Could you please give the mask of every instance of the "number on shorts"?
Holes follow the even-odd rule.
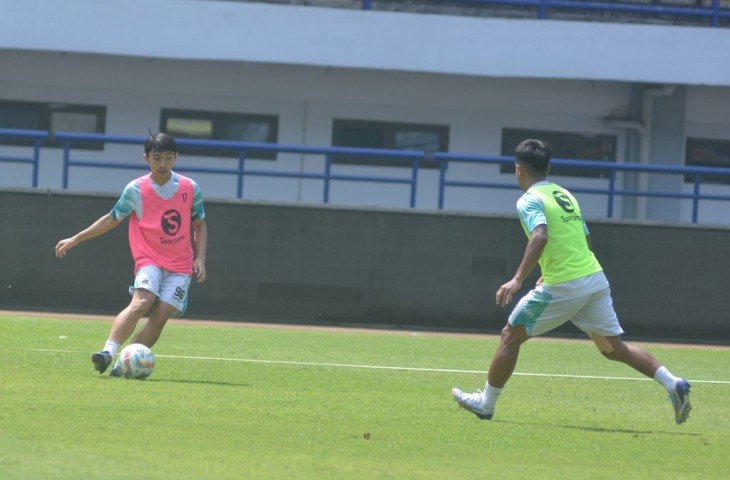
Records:
[[[185,296],[185,290],[180,287],[177,287],[173,295],[176,298],[180,301],[183,301]]]

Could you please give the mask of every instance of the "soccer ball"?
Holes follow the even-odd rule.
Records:
[[[126,378],[143,380],[150,376],[154,369],[155,363],[155,359],[154,355],[150,349],[144,345],[140,344],[130,344],[123,348],[119,355],[120,372],[122,377]]]

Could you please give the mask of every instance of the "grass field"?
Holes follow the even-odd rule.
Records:
[[[624,366],[603,359],[588,341],[536,340],[525,345],[516,373],[503,393],[493,421],[482,421],[456,406],[449,394],[453,385],[471,391],[484,385],[486,364],[497,343],[490,337],[228,326],[204,326],[170,322],[154,351],[158,359],[154,374],[146,381],[116,379],[95,373],[88,357],[104,343],[110,323],[106,321],[1,315],[0,326],[0,479],[127,479],[136,477],[162,479],[439,479],[451,478],[528,479],[726,479],[730,470],[730,349],[645,345],[671,369],[691,379],[693,412],[686,425],[677,426],[664,389]]]

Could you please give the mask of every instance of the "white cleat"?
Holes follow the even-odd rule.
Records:
[[[483,392],[478,390],[473,393],[466,393],[458,388],[452,388],[452,397],[461,407],[473,413],[482,420],[490,420],[493,416],[493,412],[487,411],[484,407],[484,403]]]

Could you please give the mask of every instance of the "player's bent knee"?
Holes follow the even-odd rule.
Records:
[[[615,360],[616,358],[616,353],[614,348],[608,338],[602,335],[594,333],[591,333],[591,338],[601,354],[610,359]]]
[[[629,356],[629,351],[625,344],[617,337],[607,337],[595,334],[590,335],[602,355],[608,359],[614,361],[626,363]]]
[[[136,312],[140,313],[145,314],[152,308],[155,302],[154,299],[140,298],[135,298],[130,305],[132,309]]]
[[[512,327],[511,325],[507,324],[503,329],[501,333],[501,343],[504,345],[520,345],[529,339],[529,337],[526,332],[523,326]]]
[[[613,361],[621,361],[620,358],[617,357],[614,350],[614,352],[599,352],[607,359]]]

